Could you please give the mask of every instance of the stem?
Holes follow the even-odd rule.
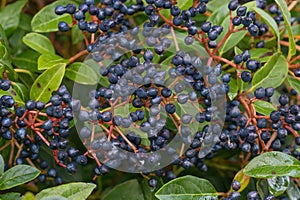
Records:
[[[73,63],[75,61],[80,57],[89,53],[88,52],[87,50],[84,50],[80,52],[73,56],[74,57],[69,58],[69,63]]]
[[[1,4],[1,8],[4,8],[6,4],[6,0],[2,0]]]
[[[117,126],[115,128],[117,131],[121,136],[129,145],[133,150],[136,154],[138,151],[137,149],[128,139]]]
[[[280,43],[281,45],[289,47],[290,45],[290,43],[285,41],[280,41]],[[298,51],[300,51],[300,46],[298,45],[296,45],[297,52]]]
[[[171,32],[174,42],[176,50],[177,51],[179,51],[179,47],[178,44],[174,30],[173,26],[172,25],[170,29],[171,31]]]

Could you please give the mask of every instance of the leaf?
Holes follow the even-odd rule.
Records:
[[[241,55],[243,52],[241,49],[236,46],[234,48],[235,55]],[[252,57],[252,54],[251,55]]]
[[[0,25],[0,44],[1,42],[4,46],[9,47],[8,39],[7,38],[4,30],[1,24]]]
[[[282,15],[283,16],[287,31],[288,31],[289,39],[289,47],[288,60],[294,55],[296,54],[296,46],[291,27],[291,15],[289,11],[285,0],[275,0],[275,1],[279,7],[281,11]]]
[[[222,6],[215,10],[214,11],[211,15],[207,20],[208,21],[212,23],[213,24],[222,24],[225,19],[229,14],[229,12],[228,5],[226,4],[222,4]]]
[[[300,24],[294,26],[292,26],[292,29],[293,35],[300,35]]]
[[[264,48],[257,48],[249,50],[250,56],[251,54],[251,59],[258,60],[263,63],[268,61],[270,57],[271,56],[273,55],[272,51],[270,49]]]
[[[149,186],[148,181],[147,179],[144,179],[141,184],[141,185],[143,192],[145,200],[159,200],[155,197],[154,193],[157,189],[163,185],[162,181],[161,180],[161,179],[158,180],[158,184],[159,184],[156,188],[155,190]]]
[[[0,179],[0,190],[4,190],[9,189],[16,186],[23,184],[32,180],[36,178],[40,173],[41,172],[37,169],[28,165],[17,165],[4,172]]]
[[[64,197],[59,195],[54,195],[46,197],[45,197],[40,200],[66,200],[68,199]]]
[[[285,58],[282,54],[278,53],[277,53],[270,57],[270,58],[264,66],[254,74],[252,83],[252,87],[251,89],[252,91],[259,87],[267,88],[268,87],[273,87],[275,88],[281,85],[286,78],[288,73],[288,64]]]
[[[288,76],[287,80],[291,87],[296,90],[299,95],[300,93],[300,81],[292,76],[288,75]]]
[[[107,193],[103,198],[103,200],[144,200],[144,197],[143,192],[137,180],[135,179],[133,179],[120,184],[116,186]]]
[[[12,34],[14,30],[16,30],[19,24],[20,16],[21,11],[27,2],[27,0],[19,0],[14,3],[8,5],[1,10],[0,11],[0,23],[5,31],[6,35],[8,36]]]
[[[258,181],[257,179],[256,186],[256,187],[261,199],[265,199],[265,197],[269,195],[268,183],[266,179],[259,179]]]
[[[52,67],[56,64],[61,63],[66,63],[66,65],[69,61],[68,60],[61,57],[55,54],[41,54],[43,55],[39,56],[37,63],[38,61],[38,70],[44,70],[48,69]]]
[[[4,172],[5,164],[3,158],[1,154],[0,155],[0,177]]]
[[[235,176],[233,180],[239,181],[239,182],[241,185],[240,189],[237,191],[239,192],[243,191],[248,185],[250,181],[250,177],[245,175],[243,172],[243,169],[239,171]],[[233,190],[231,185],[230,191],[234,191]]]
[[[12,65],[11,64],[11,59],[10,54],[8,50],[8,46],[7,48],[4,44],[0,43],[0,67],[4,66],[5,68],[6,69],[12,74],[15,79],[17,78],[17,74],[16,74]]]
[[[28,192],[23,196],[22,200],[35,200],[34,194],[30,193],[32,192]]]
[[[41,34],[37,33],[27,33],[23,38],[23,42],[28,46],[38,52],[42,54],[55,53],[55,50],[50,40],[45,36]]]
[[[219,51],[221,55],[237,45],[245,36],[247,34],[247,30],[243,30],[235,33],[232,33],[225,41],[222,46],[221,46]],[[216,40],[219,42],[223,37],[224,39],[225,34],[228,32],[230,24],[230,16],[227,16],[223,22],[221,26],[223,26],[223,31],[219,38],[218,39],[220,40]],[[237,29],[242,27],[242,25],[238,26],[234,28]]]
[[[1,200],[21,200],[21,195],[22,194],[13,192],[11,193],[1,194],[0,197]]]
[[[244,38],[247,33],[247,30],[243,30],[235,33],[232,33],[225,41],[219,50],[219,51],[221,55],[234,47]],[[220,42],[225,36],[229,30],[230,24],[230,18],[229,14],[227,14],[221,25],[223,27],[223,31],[220,35],[217,40],[217,42]],[[250,9],[256,6],[255,3],[256,2],[250,2],[244,5],[249,9]],[[241,25],[236,27],[234,28],[236,29],[244,27]],[[226,10],[228,11],[229,10],[226,6]],[[223,12],[225,11],[221,11],[219,12]],[[217,23],[215,24],[219,24],[221,23]],[[227,7],[227,4],[226,5]]]
[[[52,196],[55,194],[57,196],[59,195],[69,200],[78,200],[87,199],[87,197],[91,194],[93,190],[96,186],[95,184],[87,183],[76,182],[76,183],[63,184],[63,185],[58,186],[46,189],[43,190],[36,195],[36,200],[40,200],[43,199],[43,200],[47,197]]]
[[[273,32],[276,36],[277,38],[277,42],[278,50],[280,53],[280,47],[281,49],[280,42],[280,34],[279,29],[277,24],[270,14],[269,14],[263,10],[257,7],[253,7],[252,9],[259,15],[260,15],[265,23],[271,28]]]
[[[237,96],[238,92],[238,88],[237,81],[235,79],[231,79],[229,83],[230,90],[229,91],[228,96],[230,100],[232,100]]]
[[[65,73],[66,77],[77,83],[83,84],[86,85],[93,85],[97,84],[99,79],[97,75],[91,67],[83,63],[77,62],[76,62],[67,68]]]
[[[272,111],[277,110],[275,106],[272,104],[266,101],[258,100],[253,103],[255,109],[257,113],[264,114],[262,115],[268,116],[270,115]]]
[[[27,50],[18,55],[14,57],[12,61],[14,65],[18,67],[18,68],[27,69],[32,72],[38,72],[37,66],[38,58],[40,55],[40,54],[32,50]]]
[[[30,98],[36,101],[41,101],[45,103],[47,103],[48,102],[53,91],[57,90],[61,83],[64,76],[66,64],[64,63],[59,63],[50,68],[45,71],[36,79],[31,88],[30,93]]]
[[[281,152],[275,151],[271,152],[267,152],[260,155],[252,159],[244,169],[244,173],[249,176],[251,177],[258,178],[271,178],[277,176],[285,176],[300,177],[300,163],[298,160],[291,156]]]
[[[279,177],[275,177],[267,179],[268,183],[268,187],[271,194],[272,194],[276,197],[280,196],[281,195],[286,191],[289,186],[290,182],[290,177],[288,176],[277,176]]]
[[[287,190],[287,194],[289,198],[289,199],[293,200],[300,199],[300,191],[297,185],[292,181],[291,181],[289,186]]]
[[[181,11],[186,10],[188,10],[192,5],[193,4],[192,1],[177,1],[176,7],[177,6],[179,7]],[[163,9],[159,12],[166,17],[169,17],[170,14],[169,9]]]
[[[164,186],[157,191],[155,195],[158,199],[163,200],[197,200],[208,199],[217,198],[217,193],[215,189],[212,184],[208,181],[207,180],[192,176],[188,175],[187,176],[181,177],[173,180],[164,185]]]
[[[24,102],[28,100],[28,91],[27,87],[23,84],[21,83],[17,83],[15,82],[11,85],[13,85],[13,89],[15,90],[18,95]]]
[[[76,26],[72,27],[71,34],[72,32],[72,44],[78,44],[78,43],[83,41],[84,39],[84,34],[83,36],[82,31],[77,27],[79,26]]]
[[[69,3],[72,3],[68,0],[60,0],[53,2],[53,3],[46,6],[37,13],[33,18],[31,22],[31,26],[33,31],[38,32],[49,32],[58,31],[58,24],[61,20],[69,24],[73,21],[72,20],[71,15],[67,14],[60,15],[56,15],[54,11],[55,11],[55,7],[58,5],[65,5]]]
[[[99,64],[92,59],[87,59],[89,60],[85,60],[84,63],[85,64],[91,67],[94,71],[94,73],[96,73],[98,77],[101,77],[100,78],[99,82],[101,86],[108,87],[110,84],[107,78],[108,77],[105,77],[101,75],[100,75],[99,70],[100,72],[100,68]],[[103,63],[104,65],[106,64],[104,63]]]
[[[214,11],[221,7],[225,4],[227,5],[230,1],[231,0],[222,0],[224,1],[216,0],[210,0],[207,4],[207,9],[213,12]]]

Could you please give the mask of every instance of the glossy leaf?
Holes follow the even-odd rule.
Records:
[[[36,195],[36,200],[44,200],[48,198],[46,197],[50,197],[54,195],[59,196],[61,196],[67,199],[68,200],[78,200],[87,199],[87,197],[91,194],[93,190],[96,186],[95,184],[85,183],[78,182],[74,183],[71,183],[58,186],[46,189],[43,190]]]
[[[38,70],[45,70],[50,68],[59,63],[66,63],[66,65],[69,61],[68,60],[61,57],[55,54],[41,54],[43,55],[39,56],[38,61]]]
[[[5,165],[2,155],[0,155],[0,177],[2,175],[4,171]]]
[[[37,65],[38,67],[37,62],[40,55],[40,54],[32,50],[27,50],[18,55],[14,57],[12,61],[14,65],[18,67],[18,68],[27,69],[32,72],[38,72]]]
[[[253,7],[252,9],[260,16],[261,16],[264,22],[271,28],[273,32],[276,36],[277,40],[278,51],[280,52],[280,34],[279,29],[277,24],[270,14],[269,14],[263,10],[257,7]]]
[[[289,186],[286,192],[287,192],[287,194],[289,198],[290,199],[295,200],[293,199],[297,200],[295,199],[300,199],[300,191],[297,185],[292,181],[291,181]]]
[[[291,27],[291,15],[288,9],[287,4],[285,0],[275,0],[275,1],[280,9],[281,12],[284,19],[285,25],[288,32],[289,38],[289,51],[288,60],[292,56],[296,54],[296,46]]]
[[[74,26],[71,31],[72,35],[72,44],[78,44],[80,42],[84,41],[84,34],[82,34],[82,31],[77,27],[79,26]]]
[[[265,65],[261,67],[261,69],[256,72],[253,77],[252,86],[251,90],[253,91],[254,90],[259,87],[267,88],[268,87],[273,87],[275,88],[281,85],[286,78],[288,73],[288,64],[284,56],[279,53],[276,53],[271,57]]]
[[[230,90],[229,91],[228,96],[230,100],[232,100],[237,96],[238,92],[238,88],[237,81],[235,79],[231,79],[229,83]]]
[[[35,200],[35,198],[34,194],[30,193],[32,192],[28,192],[23,196],[22,200]]]
[[[224,1],[216,0],[210,0],[207,4],[207,9],[213,12],[224,5],[226,5],[231,1],[229,0],[222,0]]]
[[[21,200],[22,198],[21,199],[21,195],[20,193],[10,192],[12,193],[1,194],[0,197],[1,200]]]
[[[5,31],[6,35],[8,36],[12,34],[14,30],[16,30],[19,24],[20,18],[20,14],[22,9],[25,5],[27,2],[27,0],[20,0],[8,5],[1,10],[0,11],[0,23]]]
[[[251,59],[258,60],[263,63],[267,62],[269,60],[270,56],[272,56],[273,55],[272,50],[265,48],[257,48],[249,50],[250,56],[251,54]]]
[[[290,177],[288,176],[277,176],[279,177],[275,177],[267,179],[268,183],[268,187],[271,194],[272,194],[276,197],[280,196],[281,195],[286,191],[289,186],[290,182]]]
[[[53,3],[46,6],[37,13],[33,18],[31,22],[31,26],[33,31],[38,32],[49,32],[58,31],[58,24],[60,21],[64,21],[68,24],[72,22],[72,18],[69,14],[57,15],[56,15],[54,11],[56,6],[59,5],[66,5],[71,2],[68,0],[61,0],[53,2]]]
[[[267,152],[260,155],[252,159],[244,169],[244,173],[247,175],[251,177],[258,178],[271,178],[277,176],[285,176],[300,177],[300,161],[299,161],[293,157],[284,153],[276,151],[272,151],[274,152]]]
[[[58,195],[54,195],[46,197],[45,197],[40,200],[68,200],[68,199],[62,196]]]
[[[140,200],[144,200],[144,197],[143,192],[137,180],[135,178],[134,180],[130,180],[120,184],[116,186],[107,193],[103,198],[103,200],[114,200],[118,199],[119,200],[126,200],[133,199]]]
[[[83,63],[77,62],[76,62],[67,68],[65,73],[66,77],[77,83],[88,85],[94,85],[98,83],[98,79],[99,79],[97,75],[91,67]]]
[[[25,102],[27,99],[28,101],[28,89],[24,84],[20,83],[13,83],[13,88],[21,99]]]
[[[217,194],[215,189],[212,184],[208,181],[207,180],[192,176],[188,175],[188,176],[181,177],[173,180],[164,185],[164,186],[157,191],[155,195],[158,199],[163,200],[170,200],[168,199],[177,200],[197,200],[217,198]]]
[[[37,33],[27,33],[23,38],[23,42],[28,46],[38,52],[42,54],[48,54],[55,53],[55,50],[51,42],[48,37],[45,36],[41,34]]]
[[[40,173],[41,172],[37,169],[28,165],[17,165],[4,172],[0,179],[0,190],[4,190],[9,189],[16,186],[23,184],[32,180],[36,178]]]
[[[7,47],[4,44],[0,43],[0,67],[4,66],[5,68],[6,69],[12,74],[15,79],[17,78],[17,74],[15,72],[13,67],[11,63],[11,57]]]
[[[250,181],[250,177],[246,175],[243,173],[243,169],[239,171],[235,176],[233,180],[239,181],[239,182],[241,185],[240,189],[238,191],[240,192],[244,190],[248,185]],[[233,191],[232,187],[231,186],[230,190]]]
[[[103,86],[106,87],[108,87],[110,84],[107,78],[108,77],[105,77],[101,75],[100,76],[99,70],[100,72],[100,68],[99,64],[92,59],[87,59],[89,60],[85,60],[84,63],[85,64],[92,68],[93,69],[95,74],[97,74],[98,77],[100,77],[99,83]],[[103,64],[106,66],[107,66],[111,63],[109,63],[106,65],[104,62]]]
[[[258,181],[257,179],[256,186],[257,190],[261,199],[265,199],[265,197],[269,195],[268,182],[266,179],[259,179]]]
[[[266,101],[258,100],[259,101],[255,101],[253,104],[256,111],[258,113],[262,114],[266,116],[269,116],[272,111],[277,110],[275,106],[274,106],[270,103]]]
[[[214,11],[209,17],[207,20],[208,21],[209,21],[213,24],[222,24],[225,19],[229,14],[229,12],[228,5],[223,4],[222,6],[215,10]]]
[[[7,37],[3,28],[1,24],[0,25],[0,44],[1,42],[4,46],[9,47],[9,45]]]
[[[64,63],[59,63],[50,68],[42,73],[35,81],[32,86],[30,92],[30,98],[36,101],[40,100],[41,101],[45,103],[47,103],[48,102],[53,91],[57,90],[61,83],[64,76],[66,64]]]
[[[288,82],[292,88],[296,90],[299,95],[300,93],[300,81],[297,79],[289,75],[287,79]]]

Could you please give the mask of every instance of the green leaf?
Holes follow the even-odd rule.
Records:
[[[31,88],[30,93],[30,98],[36,101],[41,101],[45,103],[47,103],[48,102],[53,91],[57,90],[61,83],[64,76],[66,64],[64,63],[59,63],[50,68],[45,71],[36,79]]]
[[[66,63],[66,65],[69,61],[68,60],[61,57],[55,54],[43,54],[39,56],[38,61],[38,70],[45,70],[50,68],[59,63]]]
[[[85,60],[84,63],[85,64],[89,66],[93,69],[95,74],[97,74],[98,77],[100,77],[99,84],[100,82],[101,86],[108,87],[110,84],[107,78],[108,77],[105,77],[101,75],[100,75],[99,71],[100,69],[100,65],[92,59],[87,59],[89,60]],[[107,66],[111,64],[112,63],[108,63],[107,65],[104,63],[102,63],[106,66]]]
[[[261,199],[265,199],[265,197],[269,195],[268,183],[266,179],[259,179],[258,181],[257,179],[256,186],[256,187]]]
[[[280,196],[281,195],[286,191],[289,186],[290,182],[290,177],[288,176],[277,176],[279,177],[275,177],[267,179],[268,183],[268,187],[271,194],[272,194],[276,197]]]
[[[247,33],[246,29],[235,33],[232,33],[225,41],[219,50],[219,51],[221,55],[234,47],[244,38]],[[223,31],[219,38],[218,42],[223,38],[228,31],[229,30],[230,22],[230,16],[227,16],[223,22],[221,26],[223,26]],[[242,27],[242,25],[241,25],[237,27],[234,28],[237,29]]]
[[[82,34],[82,31],[77,27],[79,26],[76,26],[72,27],[71,34],[72,32],[72,44],[78,44],[78,43],[83,41],[84,39],[84,34]]]
[[[11,193],[1,194],[0,197],[1,200],[21,200],[21,195],[22,194],[13,192]]]
[[[55,50],[50,40],[45,36],[41,34],[37,33],[27,33],[23,38],[23,42],[28,46],[38,52],[42,54],[55,53]]]
[[[68,199],[62,196],[58,195],[54,195],[46,197],[45,197],[40,200],[68,200]]]
[[[35,200],[34,194],[30,193],[32,192],[28,192],[23,196],[22,200]]]
[[[12,61],[14,65],[18,67],[18,68],[27,69],[32,72],[38,72],[37,66],[38,58],[41,55],[35,51],[31,50],[27,50],[18,55],[14,57]]]
[[[269,60],[270,56],[274,55],[273,54],[271,50],[266,48],[257,48],[249,50],[250,56],[251,54],[251,59],[258,60],[263,63],[267,62]]]
[[[0,25],[0,43],[2,43],[5,47],[9,47],[9,43],[4,30],[1,24]]]
[[[76,62],[67,68],[65,73],[66,77],[77,83],[83,84],[86,85],[93,85],[97,84],[99,79],[97,75],[91,67],[83,63],[77,62]]]
[[[269,14],[263,10],[257,7],[253,7],[252,9],[260,16],[261,16],[261,17],[266,24],[271,28],[273,32],[276,36],[277,38],[277,42],[278,50],[280,53],[280,47],[281,49],[280,42],[280,34],[279,29],[277,24],[270,14]]]
[[[253,103],[253,104],[256,111],[258,113],[262,114],[266,116],[269,116],[272,111],[277,110],[275,106],[272,104],[266,101],[258,100]]]
[[[238,92],[238,87],[237,80],[235,79],[231,79],[229,83],[230,90],[228,94],[229,99],[232,100],[237,96]]]
[[[37,169],[28,165],[17,165],[4,172],[0,179],[0,190],[4,190],[9,189],[16,186],[23,184],[32,180],[36,178],[40,173],[41,172]]]
[[[8,46],[7,48],[4,44],[0,43],[0,67],[5,66],[5,70],[6,69],[12,74],[15,79],[17,78],[17,74],[16,74],[12,65],[11,64],[11,59],[10,54],[8,50]]]
[[[273,87],[275,88],[281,85],[286,78],[288,73],[288,64],[284,56],[279,53],[275,53],[262,68],[255,73],[253,79],[252,83],[252,87],[251,89],[252,91],[259,87],[267,88],[268,87]]]
[[[288,60],[294,55],[296,54],[296,46],[291,27],[291,15],[289,11],[285,0],[275,0],[275,1],[279,7],[281,11],[282,15],[283,16],[287,31],[288,31],[289,39],[289,47]]]
[[[12,83],[13,88],[16,92],[18,95],[24,102],[28,100],[28,89],[24,84],[20,83],[13,82],[15,83]]]
[[[211,15],[207,20],[208,21],[209,21],[213,24],[222,24],[224,20],[225,20],[228,15],[229,17],[229,12],[228,5],[226,4],[222,4],[222,6],[215,10],[214,11]]]
[[[239,182],[241,185],[240,189],[237,191],[239,192],[243,191],[248,185],[250,181],[250,177],[245,175],[243,172],[243,169],[239,171],[235,176],[233,180],[239,181]],[[234,191],[233,190],[231,185],[230,191]]]
[[[300,199],[300,191],[297,185],[292,181],[291,181],[289,186],[287,190],[287,194],[289,198],[289,199],[293,200]]]
[[[247,30],[243,30],[235,33],[233,33],[228,37],[220,48],[219,51],[221,55],[225,53],[234,47],[244,38],[247,33]],[[230,24],[230,17],[228,13],[221,24],[222,28],[223,26],[223,31],[218,38],[217,41],[218,42],[223,39],[229,30]],[[256,6],[255,2],[250,2],[244,5],[249,9],[250,9]],[[236,29],[244,27],[241,25],[236,27],[234,28]],[[226,11],[220,11],[220,13],[224,13]],[[229,9],[226,7],[227,13]],[[215,24],[219,24],[221,23],[217,23]],[[228,4],[224,5],[227,6],[227,5]]]
[[[294,26],[292,26],[292,29],[293,35],[300,35],[300,24]]]
[[[135,179],[133,179],[120,184],[116,186],[107,193],[103,198],[103,200],[144,200],[144,197],[143,192],[137,180]]]
[[[208,181],[207,180],[192,176],[188,175],[188,176],[181,177],[173,180],[164,185],[164,186],[157,191],[155,195],[158,199],[163,200],[200,200],[216,198],[218,196],[216,191],[212,184]]]
[[[241,49],[236,46],[234,48],[235,55],[241,55],[243,52]],[[251,55],[252,57],[252,54]]]
[[[221,0],[223,1],[217,0],[211,0],[206,4],[208,9],[208,10],[212,11],[212,12],[216,10],[224,5],[226,5],[231,1],[229,0]]]
[[[5,165],[2,155],[0,153],[0,177],[2,175],[4,171]]]
[[[267,152],[260,155],[252,159],[244,169],[244,173],[249,176],[251,177],[258,178],[271,178],[277,176],[285,176],[300,177],[300,163],[298,160],[291,156],[281,152],[275,151],[271,152]]]
[[[5,31],[6,35],[8,36],[12,34],[14,30],[16,30],[19,24],[20,18],[20,14],[22,9],[25,5],[27,2],[27,0],[19,0],[14,3],[8,5],[1,10],[0,11],[0,23]]]
[[[300,81],[292,76],[288,75],[288,76],[287,80],[291,87],[296,90],[299,95],[300,93]]]
[[[87,199],[87,197],[91,194],[93,190],[96,186],[95,184],[85,183],[78,182],[74,183],[71,183],[58,186],[46,189],[43,190],[36,195],[36,200],[42,200],[48,199],[46,198],[54,195],[55,194],[57,196],[61,196],[67,199],[68,200],[78,200]]]
[[[64,21],[68,24],[72,22],[72,20],[71,15],[67,14],[60,15],[56,15],[54,11],[55,11],[55,7],[58,5],[65,5],[72,2],[68,0],[58,0],[46,6],[37,13],[33,18],[31,22],[31,26],[33,31],[38,32],[49,32],[58,31],[58,24],[60,21]]]

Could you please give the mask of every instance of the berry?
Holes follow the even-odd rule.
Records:
[[[238,4],[238,0],[231,0],[229,4],[228,5],[228,9],[233,11],[237,9],[239,2]]]
[[[62,32],[65,32],[69,30],[69,27],[67,23],[65,22],[59,22],[58,25],[58,30]]]
[[[152,178],[148,180],[148,185],[153,188],[155,188],[156,187],[158,183],[157,179],[153,178]]]
[[[170,114],[174,114],[176,111],[176,106],[173,104],[167,104],[165,108],[166,109],[166,113],[167,112]]]
[[[57,15],[61,15],[65,13],[66,12],[66,8],[64,6],[58,5],[57,7],[56,5],[55,12]]]
[[[236,191],[238,191],[241,187],[241,185],[239,181],[235,180],[232,182],[232,189]]]
[[[257,99],[261,99],[265,97],[266,93],[265,94],[265,89],[261,87],[260,87],[256,89],[254,93],[254,94]]]
[[[250,82],[252,79],[251,73],[248,71],[243,71],[241,75],[241,79],[245,82]]]

